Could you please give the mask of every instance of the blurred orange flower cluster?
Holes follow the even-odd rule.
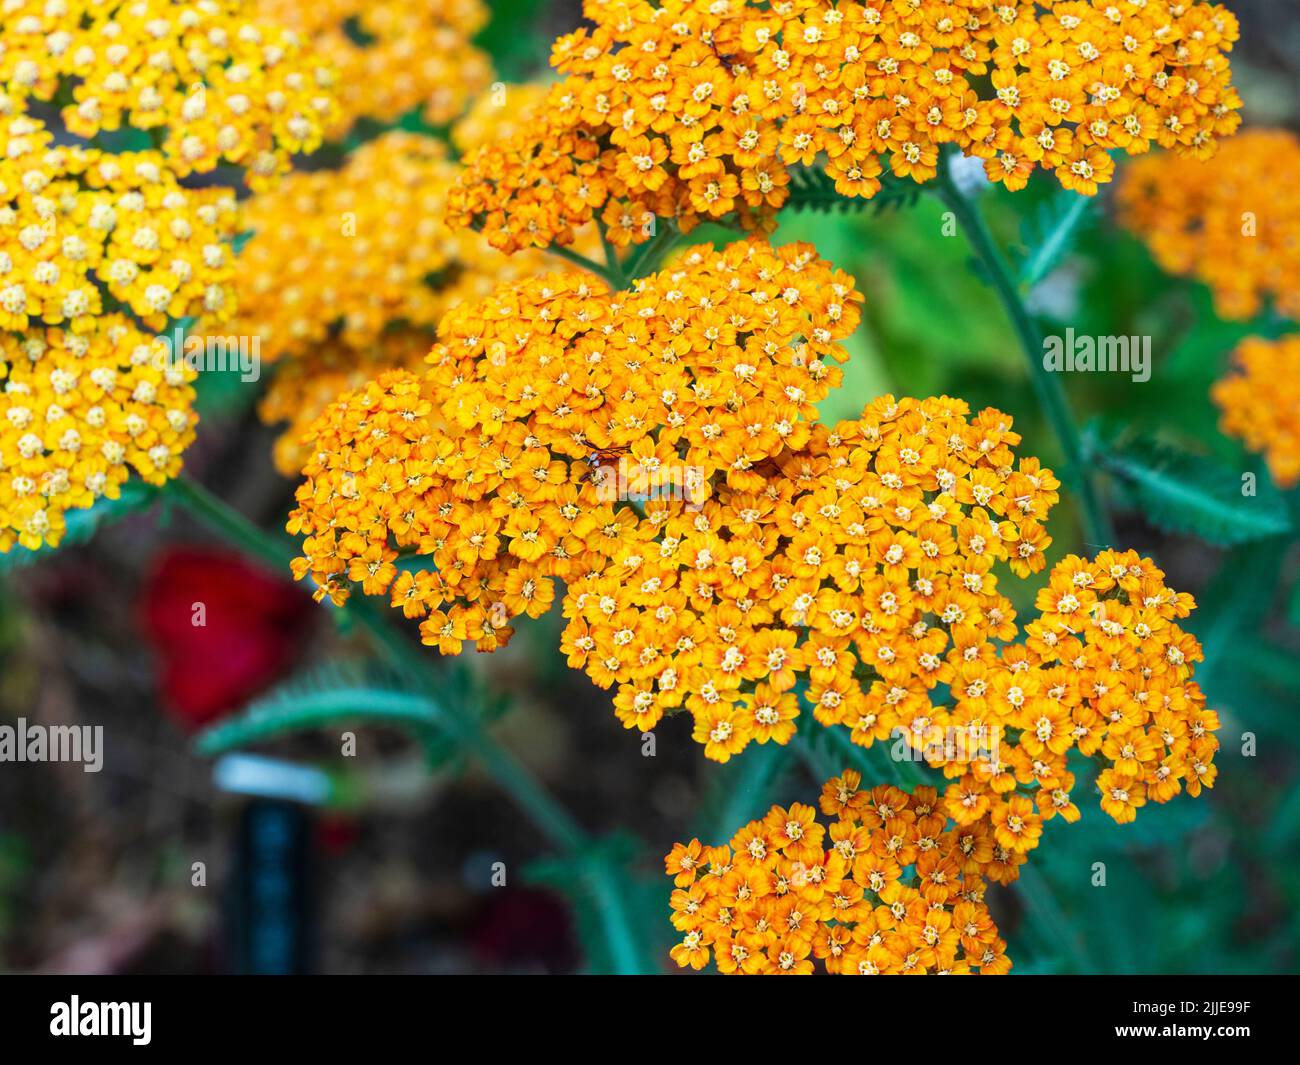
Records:
[[[1280,314],[1300,320],[1300,191],[1291,180],[1278,180],[1300,168],[1300,138],[1286,130],[1255,129],[1228,140],[1214,159],[1193,164],[1161,153],[1134,163],[1117,191],[1121,222],[1147,244],[1164,271],[1194,277],[1211,288],[1217,313],[1229,319],[1250,319],[1271,299]]]
[[[1004,974],[1012,966],[985,901],[984,875],[997,863],[997,846],[988,825],[954,826],[932,788],[917,788],[912,794],[885,785],[862,791],[859,773],[847,772],[825,784],[819,805],[829,824],[818,822],[814,808],[796,803],[787,810],[775,805],[764,818],[742,827],[726,846],[676,845],[666,859],[666,871],[674,880],[672,924],[684,937],[670,953],[679,966],[702,969],[713,955],[721,974],[807,975],[816,970],[847,975]]]
[[[593,27],[564,36],[555,44],[551,63],[567,77],[553,88],[540,122],[509,140],[472,154],[448,212],[454,223],[479,226],[504,250],[571,242],[574,229],[598,215],[616,246],[644,242],[653,235],[652,218],[674,219],[685,232],[702,220],[736,217],[747,227],[767,228],[789,195],[790,167],[823,163],[842,196],[871,197],[880,190],[882,173],[923,183],[934,176],[945,144],[984,160],[988,176],[1018,190],[1037,167],[1052,171],[1064,186],[1088,195],[1113,177],[1112,152],[1143,153],[1155,144],[1204,159],[1239,125],[1240,99],[1231,84],[1227,56],[1239,34],[1236,18],[1217,3],[1120,0],[1107,6],[1074,0],[1040,3],[981,0],[873,0],[864,4],[795,0],[784,3],[625,0],[584,5]]]
[[[447,227],[440,210],[456,170],[441,140],[394,130],[351,152],[342,168],[291,174],[276,188],[253,197],[240,208],[240,227],[252,234],[242,250],[235,284],[238,312],[226,330],[259,338],[262,360],[276,369],[258,410],[266,423],[289,422],[276,444],[275,465],[287,475],[299,471],[308,457],[301,435],[331,400],[393,368],[419,369],[433,342],[436,323],[451,306],[487,295],[494,285],[538,273],[544,266],[541,252],[508,257],[489,247],[479,233]]]
[[[1234,371],[1214,385],[1211,396],[1222,412],[1221,427],[1224,432],[1240,438],[1251,451],[1263,453],[1276,484],[1289,489],[1300,483],[1300,336],[1292,335],[1274,341],[1252,336],[1241,343],[1233,355]]]
[[[337,70],[340,111],[328,134],[344,134],[361,118],[389,123],[418,108],[426,122],[439,127],[457,119],[472,97],[486,88],[492,75],[489,57],[470,42],[488,20],[488,8],[479,0],[347,0],[253,0],[259,16],[300,33],[317,54]]]

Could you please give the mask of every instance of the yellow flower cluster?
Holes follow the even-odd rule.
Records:
[[[757,242],[741,242],[721,251],[693,248],[674,266],[614,298],[599,281],[572,272],[501,287],[490,299],[454,308],[442,322],[426,380],[395,372],[333,406],[305,438],[314,451],[289,529],[307,534],[297,574],[311,573],[321,595],[346,598],[345,577],[370,594],[386,593],[410,616],[421,617],[424,640],[451,654],[468,638],[487,650],[508,638],[510,617],[544,613],[554,596],[553,582],[600,570],[657,531],[613,495],[593,456],[627,453],[657,489],[700,494],[714,477],[752,492],[764,482],[756,466],[808,438],[807,420],[839,375],[821,360],[846,357],[835,341],[851,333],[858,316],[853,283],[798,245],[776,250]],[[416,554],[398,576],[399,549]]]
[[[164,359],[155,341],[120,315],[109,314],[90,332],[75,332],[63,327],[32,325],[21,338],[0,330],[0,553],[18,544],[30,549],[57,544],[66,530],[65,511],[88,506],[100,498],[115,498],[133,468],[148,483],[159,484],[179,471],[182,452],[194,436],[193,371]]]
[[[470,42],[487,22],[488,12],[481,0],[356,0],[255,0],[258,15],[294,30],[311,43],[313,50],[338,71],[341,112],[330,134],[344,133],[361,117],[387,123],[418,107],[427,122],[436,126],[446,125],[461,114],[470,98],[488,85],[492,74],[489,56]]]
[[[1195,277],[1212,289],[1217,313],[1226,318],[1247,320],[1260,312],[1266,300],[1272,300],[1279,314],[1300,320],[1300,191],[1290,177],[1300,166],[1300,138],[1288,130],[1248,130],[1224,143],[1221,152],[1208,162],[1192,163],[1160,153],[1131,165],[1117,192],[1121,222],[1149,246],[1160,267],[1170,273]]]
[[[1090,195],[1113,176],[1112,152],[1145,153],[1153,143],[1202,159],[1239,125],[1240,99],[1231,84],[1227,53],[1239,35],[1235,16],[1218,4],[1161,0],[1010,2],[1006,0],[793,0],[771,5],[753,0],[622,0],[613,4],[588,0],[583,9],[593,25],[563,37],[554,46],[551,64],[568,76],[553,88],[539,121],[508,141],[473,153],[448,213],[455,223],[481,226],[495,246],[506,250],[571,242],[573,230],[598,214],[617,246],[650,239],[649,217],[674,218],[685,232],[700,221],[735,216],[746,226],[765,228],[789,195],[790,167],[821,165],[845,197],[870,197],[880,190],[882,172],[922,183],[935,175],[941,149],[948,145],[984,160],[988,176],[1018,190],[1036,168],[1050,170],[1065,187]]]
[[[238,312],[225,331],[259,338],[262,359],[279,365],[260,410],[264,421],[291,423],[276,445],[276,466],[289,475],[301,469],[308,456],[300,444],[302,432],[339,392],[362,385],[388,368],[418,369],[433,342],[436,323],[451,306],[488,295],[496,283],[530,275],[542,267],[541,253],[509,258],[489,247],[479,233],[450,229],[441,218],[441,206],[456,171],[440,141],[398,131],[381,135],[353,152],[339,170],[291,173],[275,188],[252,197],[241,208],[240,228],[253,233],[241,252],[235,291]]]
[[[232,253],[225,241],[231,236],[235,213],[233,194],[215,189],[196,191],[181,187],[159,152],[111,154],[79,147],[53,147],[51,134],[35,120],[21,115],[0,120],[0,233],[5,237],[0,255],[0,330],[24,331],[32,324],[64,325],[79,333],[95,329],[107,298],[130,310],[142,324],[161,330],[170,318],[203,314],[217,322],[230,313]]]
[[[774,806],[765,817],[745,825],[726,846],[676,845],[664,862],[673,879],[672,923],[684,938],[670,953],[679,966],[701,969],[713,958],[723,974],[806,975],[818,970],[846,975],[1005,974],[1012,966],[984,899],[983,875],[993,859],[994,843],[989,827],[952,825],[933,788],[918,788],[911,794],[886,785],[863,791],[859,774],[849,771],[825,784],[819,805],[829,821],[823,825],[810,805]]]
[[[1224,432],[1242,439],[1249,450],[1264,454],[1274,480],[1279,486],[1289,489],[1300,483],[1300,336],[1292,335],[1273,341],[1257,338],[1246,338],[1234,353],[1235,371],[1215,384],[1211,395],[1222,412],[1221,427]]]
[[[5,0],[0,38],[0,89],[11,108],[24,108],[28,99],[61,103],[65,128],[86,139],[127,126],[151,133],[177,175],[211,170],[224,161],[247,169],[249,183],[258,188],[287,169],[292,154],[312,151],[321,143],[323,131],[337,121],[333,70],[301,49],[295,34],[250,19],[247,0]]]

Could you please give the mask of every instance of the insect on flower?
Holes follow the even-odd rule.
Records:
[[[587,476],[589,480],[599,468],[612,465],[620,456],[628,454],[631,450],[629,446],[596,448],[589,452],[585,459],[591,470]]]

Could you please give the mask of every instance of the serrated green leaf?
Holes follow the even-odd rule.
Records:
[[[1091,217],[1096,197],[1088,197],[1064,190],[1050,198],[1034,213],[1027,217],[1022,227],[1022,236],[1028,250],[1020,267],[1018,280],[1022,290],[1032,289],[1055,270],[1073,247],[1078,237]]]
[[[158,499],[157,487],[132,478],[123,484],[117,499],[101,498],[88,508],[68,511],[66,515],[66,532],[57,547],[41,547],[35,551],[16,545],[8,552],[0,555],[0,572],[7,572],[30,565],[53,556],[65,547],[83,544],[91,540],[100,527],[146,509]]]
[[[354,721],[398,726],[416,734],[424,741],[440,740],[429,753],[443,753],[448,743],[439,736],[444,714],[438,702],[426,693],[408,691],[397,676],[368,662],[344,662],[315,667],[297,675],[246,706],[242,712],[203,731],[195,741],[196,750],[202,755],[215,755],[293,733]]]
[[[1241,475],[1216,461],[1149,440],[1140,439],[1126,445],[1113,444],[1098,449],[1095,457],[1100,466],[1118,480],[1129,500],[1151,524],[1169,533],[1195,536],[1217,546],[1233,546],[1287,534],[1292,528],[1285,501],[1266,478],[1258,478],[1256,496],[1243,496]]]
[[[869,211],[880,213],[886,210],[913,206],[920,198],[922,187],[909,179],[898,178],[885,172],[881,178],[882,188],[873,197],[847,197],[838,192],[833,179],[820,169],[796,166],[791,171],[790,193],[785,206],[793,211],[807,211],[825,213],[837,212],[842,213]]]

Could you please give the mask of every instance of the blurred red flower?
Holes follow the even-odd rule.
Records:
[[[166,711],[188,728],[197,728],[243,704],[281,676],[295,659],[313,614],[311,600],[292,584],[225,552],[198,547],[169,549],[159,556],[145,585],[142,604],[144,633],[158,654],[159,683]]]

